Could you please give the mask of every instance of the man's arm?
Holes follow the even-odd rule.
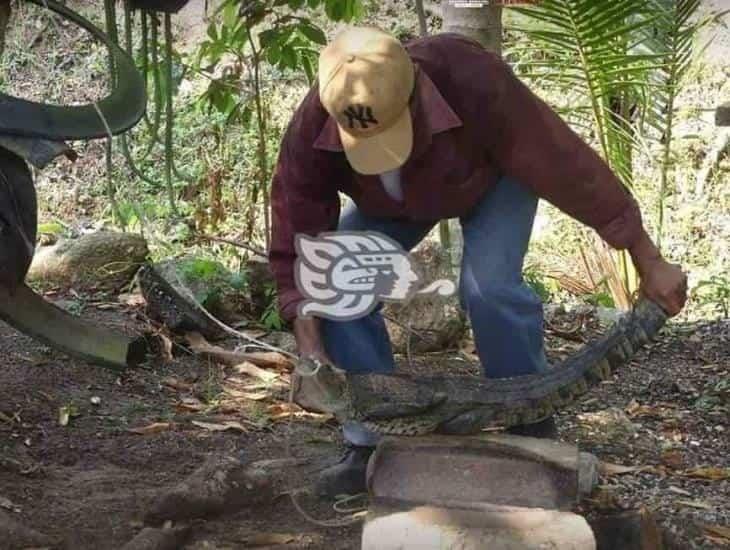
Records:
[[[488,82],[485,88],[486,130],[489,154],[503,173],[532,188],[537,195],[547,200],[575,219],[595,229],[608,244],[617,249],[628,249],[642,281],[642,291],[673,316],[680,311],[686,300],[686,277],[679,267],[664,260],[643,226],[637,203],[606,164],[559,116],[534,94],[514,75],[509,66],[496,56],[487,53],[484,58],[484,73]]]
[[[342,164],[336,154],[315,149],[313,144],[321,127],[322,117],[326,116],[316,100],[316,88],[310,92],[294,115],[283,139],[272,183],[272,237],[269,255],[270,265],[277,284],[279,306],[283,318],[294,321],[294,329],[300,355],[326,359],[319,329],[319,320],[315,318],[300,319],[296,317],[297,306],[303,298],[294,282],[294,265],[296,258],[294,238],[298,232],[314,236],[321,232],[336,229],[340,206],[337,188],[338,179],[343,177]]]

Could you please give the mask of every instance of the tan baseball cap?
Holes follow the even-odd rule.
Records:
[[[370,27],[351,27],[341,33],[321,51],[319,62],[319,94],[322,105],[336,121],[344,151],[353,169],[361,174],[379,174],[399,167],[405,163],[412,151],[413,137],[409,101],[414,84],[414,65],[401,43],[386,32]]]

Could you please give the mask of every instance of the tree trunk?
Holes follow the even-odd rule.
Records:
[[[501,55],[503,31],[502,24],[502,9],[501,5],[467,8],[454,6],[449,0],[441,3],[442,17],[442,32],[458,33],[477,41],[487,50]],[[451,247],[448,253],[455,273],[459,272],[463,247],[463,237],[459,226],[455,220],[441,222],[441,237],[442,245]]]
[[[454,6],[451,2],[443,2],[442,6],[443,14],[443,32],[451,32],[461,34],[479,42],[488,50],[501,55],[503,31],[502,26],[502,5],[467,8]]]

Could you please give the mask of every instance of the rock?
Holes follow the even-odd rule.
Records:
[[[141,292],[146,302],[146,311],[150,318],[154,319],[166,325],[172,332],[184,334],[194,332],[200,333],[209,339],[214,339],[223,335],[222,329],[211,319],[188,297],[187,293],[183,294],[174,288],[159,272],[156,266],[151,264],[145,264],[139,271],[137,277]]]
[[[149,527],[145,528],[130,541],[122,547],[122,550],[178,550],[185,542],[189,536],[191,531],[189,526],[179,526],[181,527],[157,528],[153,528]]]
[[[721,105],[716,108],[715,117],[715,122],[716,126],[730,126],[730,101]]]
[[[596,543],[592,531],[584,518],[573,513],[535,508],[523,508],[483,504],[470,506],[455,505],[448,507],[420,506],[402,510],[375,506],[369,511],[362,535],[362,550],[447,550],[457,548],[461,550],[542,550],[548,548],[566,550],[596,550]]]
[[[54,541],[46,535],[25,526],[4,510],[0,509],[0,540],[2,540],[2,547],[8,550],[49,547],[54,546]]]
[[[550,440],[503,434],[487,436],[435,436],[400,438],[387,436],[380,441],[368,467],[368,490],[373,500],[398,501],[439,506],[454,502],[483,503],[548,508],[571,507],[582,497],[591,493],[598,481],[598,458],[588,453],[581,453],[575,446]]]
[[[154,264],[155,269],[183,298],[188,299],[188,290],[192,293],[196,301],[202,305],[213,315],[228,323],[240,320],[238,313],[246,309],[249,299],[245,292],[245,284],[244,277],[232,273],[224,266],[218,262],[204,258],[192,257],[175,258]]]
[[[145,517],[145,523],[156,525],[168,520],[179,521],[215,516],[225,513],[233,513],[245,507],[270,502],[281,493],[293,466],[302,461],[284,459],[280,460],[263,460],[248,464],[232,456],[224,455],[212,457],[186,479],[162,494],[151,506]]]
[[[465,333],[467,327],[466,318],[459,305],[458,293],[448,298],[444,298],[434,294],[416,296],[408,304],[396,303],[385,303],[383,310],[394,351],[398,353],[406,353],[410,339],[410,350],[415,353],[434,351],[454,347]],[[454,279],[440,244],[434,241],[424,241],[411,255],[421,277],[420,284],[424,286],[440,279]]]
[[[78,290],[98,289],[116,291],[128,284],[149,253],[145,239],[139,235],[106,231],[101,231],[91,234],[83,235],[75,239],[59,239],[55,245],[39,248],[28,273],[27,280],[59,286],[72,286]]]
[[[667,550],[675,546],[668,531],[660,527],[656,519],[650,511],[646,509],[632,510],[594,517],[588,521],[596,537],[598,550],[611,550],[617,548],[624,550]]]

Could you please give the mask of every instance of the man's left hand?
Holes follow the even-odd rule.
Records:
[[[655,261],[647,267],[645,266],[641,275],[641,292],[663,308],[670,317],[679,313],[687,301],[687,277],[679,265],[670,263],[662,258]]]
[[[687,277],[679,265],[670,263],[663,258],[659,251],[648,236],[644,234],[637,244],[630,250],[633,261],[639,273],[641,281],[640,291],[647,297],[662,307],[669,316],[677,315],[681,310],[687,301]]]

